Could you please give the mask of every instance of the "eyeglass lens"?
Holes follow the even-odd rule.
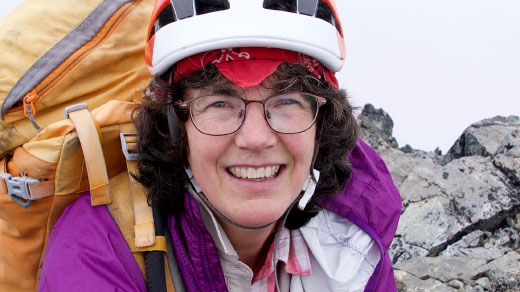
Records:
[[[191,104],[190,109],[191,118],[196,128],[203,133],[210,135],[225,135],[235,132],[241,125],[245,117],[246,109],[246,101],[238,97],[227,95],[210,95],[196,98]],[[316,117],[318,109],[318,102],[316,97],[305,93],[288,93],[270,97],[264,101],[257,101],[264,104],[264,111],[266,120],[272,129],[281,133],[298,133],[306,130],[312,126]]]

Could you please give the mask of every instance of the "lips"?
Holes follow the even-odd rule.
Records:
[[[229,173],[235,177],[243,179],[263,180],[276,177],[280,169],[280,165],[273,165],[275,166],[256,167],[258,168],[246,167],[230,167],[227,169]]]

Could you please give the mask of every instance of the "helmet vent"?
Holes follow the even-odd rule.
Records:
[[[194,16],[195,15],[200,15],[212,12],[225,10],[230,8],[229,0],[170,0],[171,4],[164,7],[164,8],[158,15],[155,21],[149,36],[149,39],[161,28],[173,22]]]
[[[230,8],[230,3],[226,0],[195,0],[195,7],[197,15],[201,15],[204,14],[219,11],[226,10]]]
[[[263,6],[263,8],[272,10],[276,10],[296,13],[297,11],[297,5],[296,0],[287,0],[283,1],[277,0],[265,0]]]
[[[175,15],[171,5],[168,5],[159,13],[155,21],[149,36],[149,39],[154,35],[156,31],[157,31],[161,28],[175,21],[176,21]]]
[[[298,3],[298,10],[300,14],[308,15],[310,16],[314,16],[316,11],[318,0],[299,0]]]
[[[320,0],[318,6],[317,12],[316,13],[316,17],[326,21],[336,27],[336,28],[340,33],[342,36],[342,30],[339,24],[339,23],[334,15],[330,6],[325,2],[321,0]]]
[[[176,17],[179,20],[186,18],[191,17],[194,15],[193,2],[192,0],[170,0]]]
[[[342,29],[329,4],[322,0],[264,0],[263,4],[263,8],[273,10],[283,11],[302,14],[321,19],[333,25],[337,29],[339,33],[343,36]]]

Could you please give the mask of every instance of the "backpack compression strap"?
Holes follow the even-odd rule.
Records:
[[[107,170],[100,139],[101,134],[99,129],[87,108],[87,104],[83,103],[65,108],[64,118],[70,118],[75,126],[78,137],[80,141],[87,170],[90,187],[91,199],[92,206],[102,205],[111,203],[110,195],[109,180]]]

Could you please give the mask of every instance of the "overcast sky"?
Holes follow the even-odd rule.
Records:
[[[438,147],[445,153],[467,126],[482,119],[500,115],[520,115],[520,0],[444,0],[428,1],[406,0],[336,0],[339,9],[347,46],[347,62],[338,76],[341,86],[347,89],[354,104],[361,107],[368,102],[388,112],[394,121],[394,135],[401,146],[408,144],[417,149],[432,150]],[[0,17],[22,1],[16,0],[3,0],[0,9]]]
[[[520,115],[520,0],[439,0],[433,1],[399,0],[390,1],[380,0],[347,1],[341,0],[336,2],[340,10],[347,47],[347,61],[339,76],[340,82],[351,94],[355,104],[361,106],[368,102],[388,112],[394,121],[394,135],[401,146],[408,144],[415,148],[432,151],[438,145],[445,153],[467,126],[482,119],[500,115]]]

